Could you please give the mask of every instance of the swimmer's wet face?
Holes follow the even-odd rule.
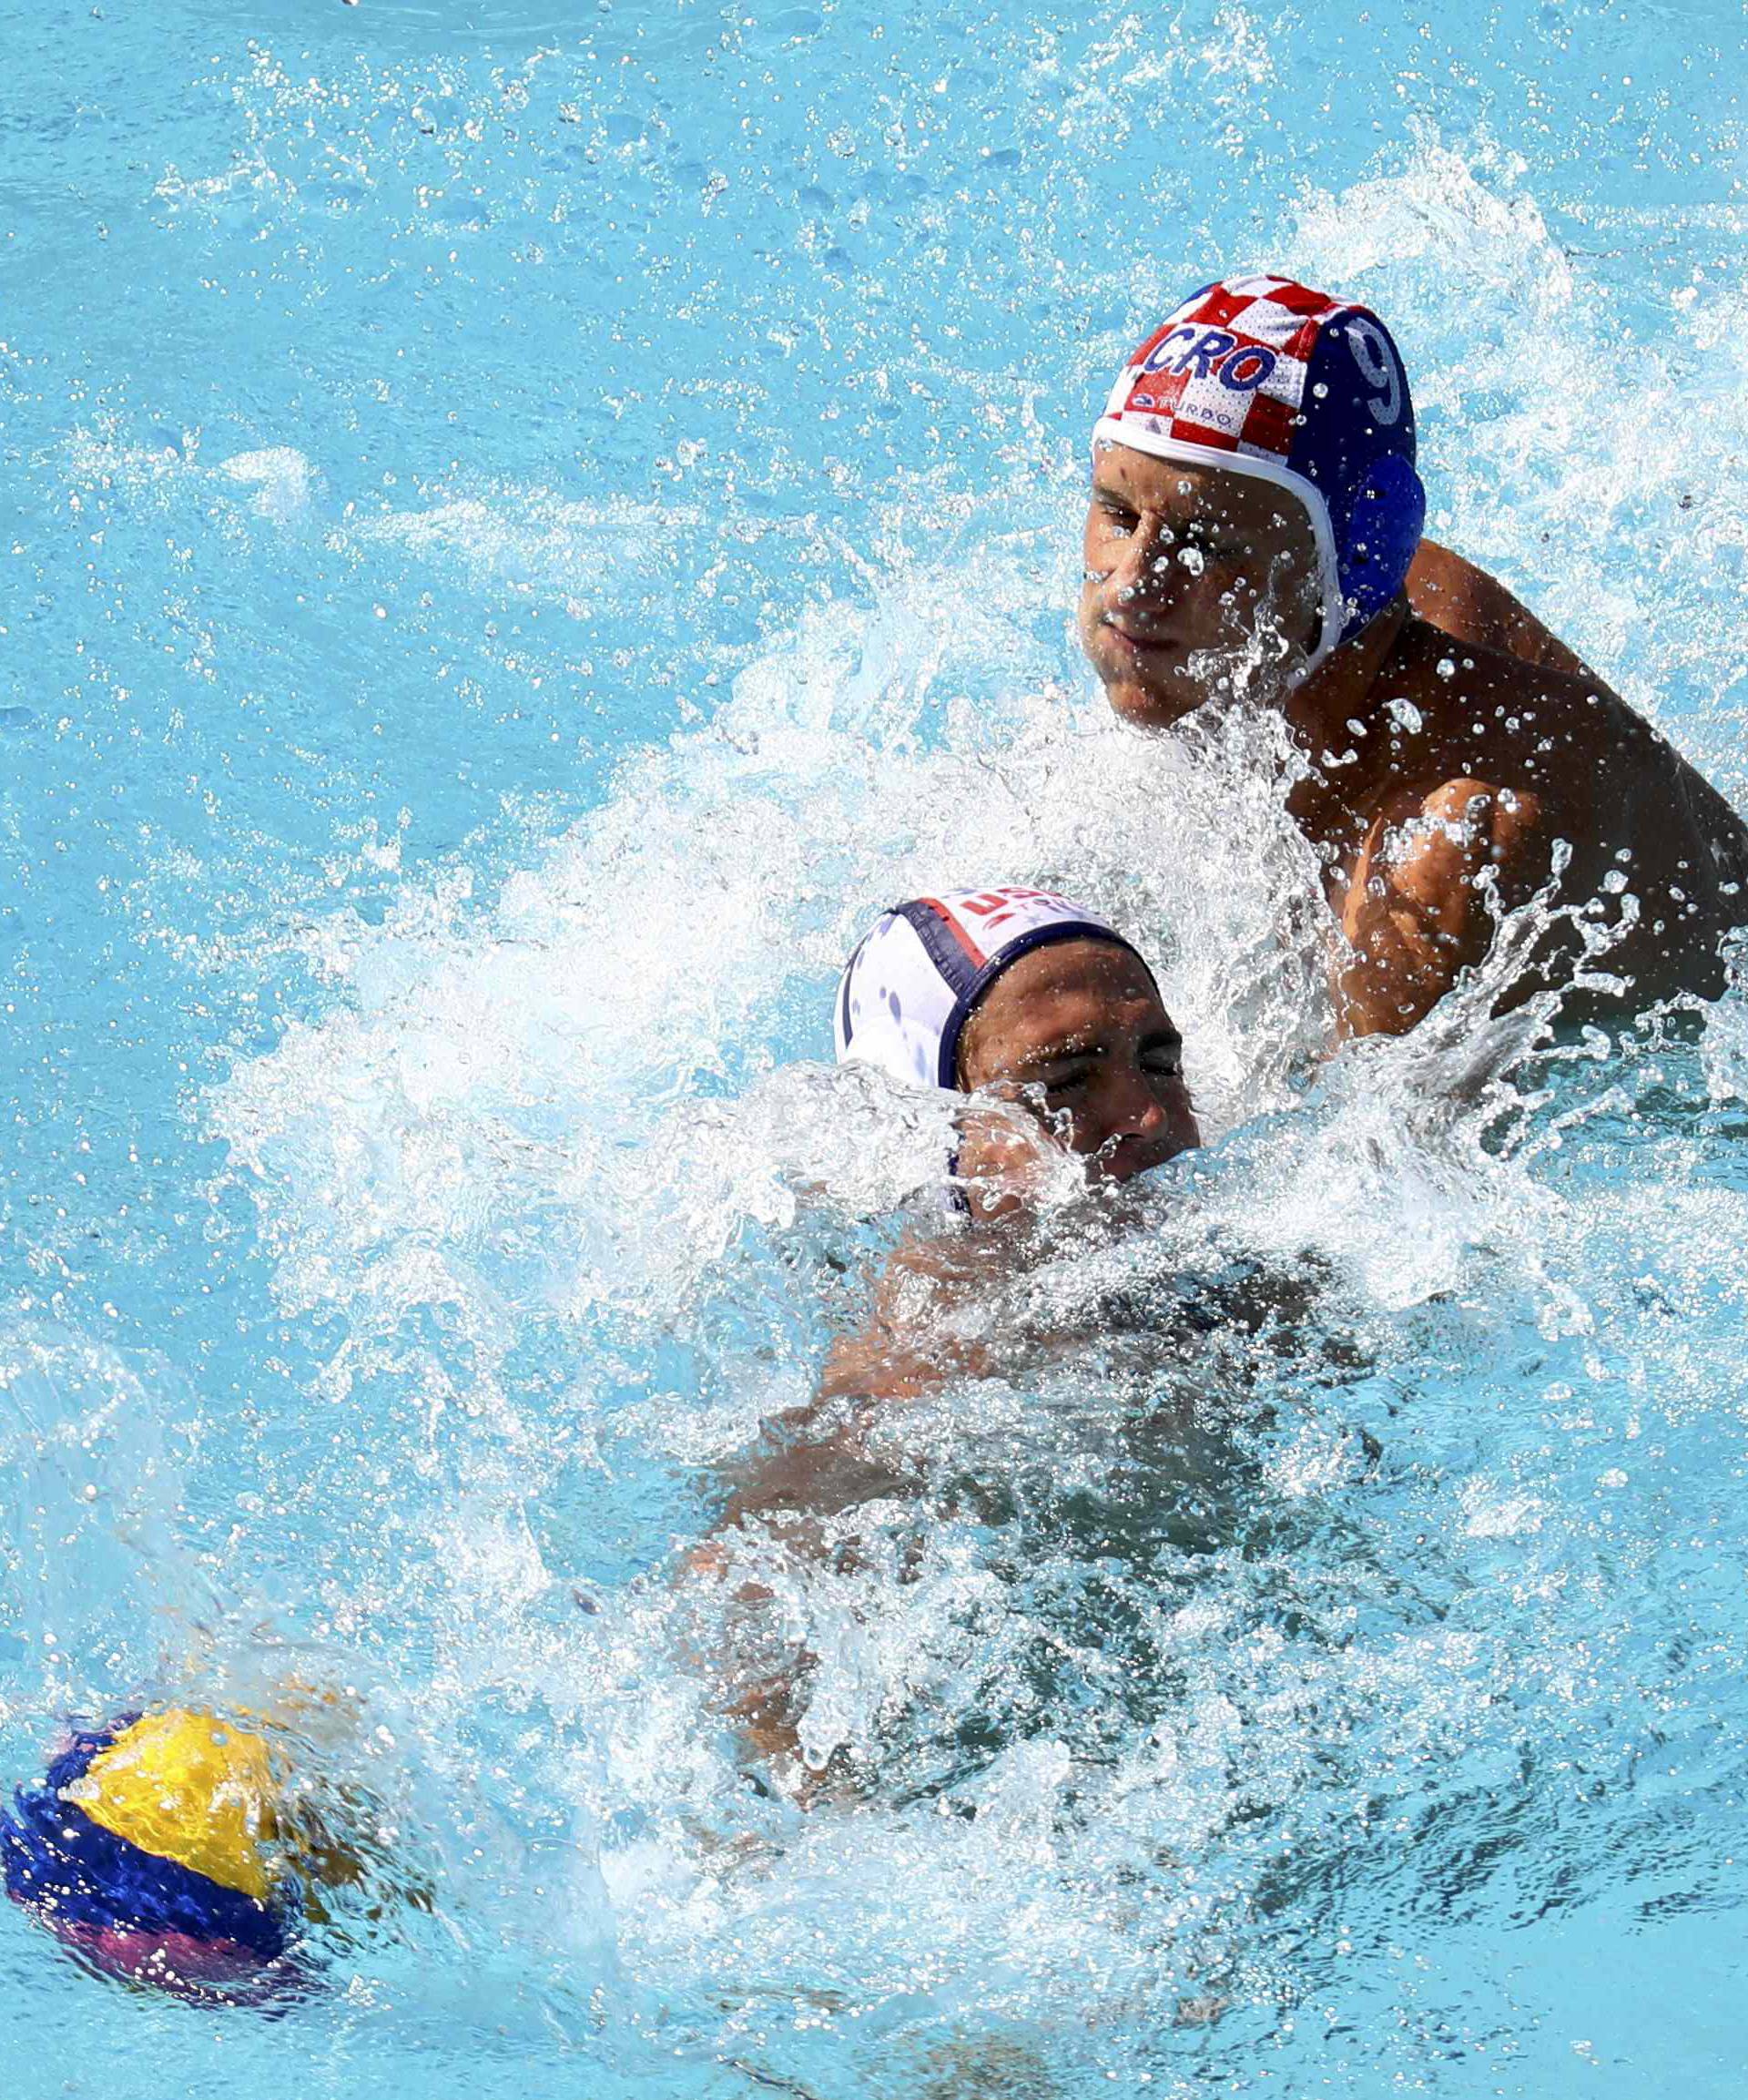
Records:
[[[1201,1143],[1183,1067],[1181,1040],[1147,969],[1132,951],[1109,940],[1071,939],[1047,944],[1020,957],[991,984],[966,1022],[958,1050],[959,1084],[965,1091],[1029,1107],[1055,1142],[1085,1160],[1089,1179],[1122,1183]],[[1023,1202],[1028,1167],[1038,1158],[1009,1117],[971,1114],[963,1126],[958,1165],[975,1213],[989,1218],[1014,1210]]]
[[[1316,545],[1308,514],[1291,491],[1245,474],[1153,457],[1120,443],[1096,447],[1085,531],[1079,627],[1083,647],[1119,715],[1144,726],[1166,728],[1240,679],[1261,698],[1272,697],[1315,643],[1322,616]]]

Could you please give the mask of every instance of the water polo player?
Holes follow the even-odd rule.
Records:
[[[1122,1182],[1200,1143],[1182,1064],[1182,1044],[1150,970],[1133,946],[1103,919],[1060,897],[1023,887],[1003,886],[915,899],[886,912],[853,953],[841,979],[835,1010],[838,1061],[871,1063],[899,1081],[967,1094],[1028,1110],[1029,1122],[998,1111],[960,1118],[956,1177],[972,1215],[989,1219],[1021,1209],[1050,1151],[1066,1151],[1092,1182]]]
[[[870,1064],[900,1084],[961,1095],[953,1184],[964,1199],[960,1222],[910,1235],[883,1267],[866,1325],[834,1346],[814,1401],[766,1424],[757,1448],[735,1472],[721,1524],[686,1565],[707,1583],[714,1617],[696,1640],[717,1683],[716,1701],[762,1773],[801,1801],[841,1772],[841,1760],[802,1741],[818,1662],[806,1632],[808,1570],[854,1571],[873,1527],[930,1522],[930,1454],[913,1441],[914,1402],[955,1380],[1021,1380],[1108,1342],[1123,1318],[1100,1291],[1070,1303],[1059,1290],[1029,1299],[1026,1280],[1063,1246],[1131,1227],[1126,1206],[1099,1200],[1200,1143],[1177,1032],[1145,960],[1107,920],[1058,895],[1010,885],[918,898],[884,912],[848,962],[834,1003],[838,1060]],[[1147,1476],[1181,1480],[1185,1441],[1149,1372],[1143,1412],[1172,1454]],[[1142,1292],[1127,1318],[1153,1336],[1168,1327],[1183,1301]],[[1205,1319],[1222,1314],[1203,1307],[1194,1361],[1206,1359]],[[1100,1392],[1109,1392],[1109,1358],[1101,1358]]]
[[[1147,964],[1129,941],[1101,916],[1060,896],[1022,886],[1001,885],[915,899],[885,912],[849,959],[835,998],[835,1044],[839,1063],[869,1063],[899,1081],[970,1096],[956,1120],[957,1146],[950,1166],[955,1201],[976,1229],[907,1238],[889,1261],[867,1328],[834,1347],[822,1383],[821,1397],[893,1398],[916,1392],[949,1376],[989,1368],[989,1343],[955,1334],[949,1314],[1012,1272],[1028,1258],[1025,1241],[1042,1206],[1086,1191],[1112,1190],[1201,1143],[1183,1062],[1183,1044]]]
[[[1732,809],[1679,755],[1489,579],[1420,537],[1425,510],[1408,374],[1386,325],[1366,307],[1277,277],[1245,276],[1204,287],[1177,306],[1133,352],[1096,424],[1079,624],[1084,647],[1121,716],[1164,729],[1221,697],[1246,696],[1282,713],[1303,762],[1286,789],[1291,815],[1321,855],[1340,936],[1336,987],[1346,1033],[1399,1033],[1417,1024],[1463,973],[1482,962],[1502,918],[1542,892],[1557,908],[1499,1000],[1508,1005],[1551,985],[1568,1018],[1629,1014],[1682,991],[1712,997],[1725,984],[1720,941],[1747,916],[1748,833]],[[1579,970],[1599,935],[1600,969]]]

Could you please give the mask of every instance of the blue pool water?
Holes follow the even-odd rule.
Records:
[[[623,2094],[1013,2100],[1102,2094],[1735,2095],[1748,2052],[1747,1008],[1527,1065],[1469,1005],[1326,1065],[1304,856],[1243,770],[1243,724],[1203,752],[1136,744],[1107,724],[1068,632],[1086,433],[1114,364],[1171,294],[1225,264],[1279,265],[1360,291],[1392,319],[1417,383],[1435,533],[1495,568],[1739,800],[1748,800],[1748,352],[1739,5],[1052,5],[327,4],[0,4],[0,606],[5,825],[0,1774],[36,1769],[59,1718],[182,1691],[261,1704],[293,1682],[346,1688],[328,1756],[383,1803],[415,1901],[353,1906],[320,1942],[323,1987],[274,2016],[137,1997],[79,1973],[16,1911],[0,1913],[0,2033],[19,2095]],[[943,1495],[911,1563],[902,1541],[784,1600],[820,1660],[808,1733],[870,1769],[869,1799],[804,1815],[748,1789],[708,1708],[681,1559],[714,1518],[713,1469],[808,1388],[884,1217],[935,1144],[828,1075],[828,993],[859,923],[895,894],[993,876],[1058,881],[1114,911],[1160,952],[1214,1147],[1126,1238],[1062,1255],[1042,1284],[1061,1313],[1252,1263],[1300,1279],[1309,1310],[1260,1358],[1125,1343],[919,1412],[905,1433],[984,1503]]]

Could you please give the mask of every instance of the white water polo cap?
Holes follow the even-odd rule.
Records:
[[[1004,970],[1037,947],[1072,938],[1110,942],[1135,953],[1132,944],[1103,919],[1061,896],[1031,888],[1010,885],[918,898],[886,911],[853,953],[839,982],[834,1032],[838,1062],[869,1062],[901,1082],[958,1091],[957,1057],[963,1027],[980,1000]]]
[[[1424,527],[1425,494],[1416,469],[1416,427],[1406,372],[1395,344],[1380,319],[1367,307],[1282,278],[1237,276],[1203,288],[1180,303],[1135,351],[1116,381],[1094,433],[1094,444],[1117,443],[1162,459],[1235,473],[1289,490],[1308,511],[1318,554],[1323,615],[1307,672],[1368,623],[1402,588]]]

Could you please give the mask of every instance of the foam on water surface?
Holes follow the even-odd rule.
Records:
[[[501,2089],[968,2095],[1155,2090],[1733,2091],[1740,2048],[1743,1468],[1741,1002],[1637,1044],[1535,1057],[1471,995],[1410,1040],[1321,1056],[1327,1024],[1315,870],[1273,803],[1267,733],[1237,712],[1173,745],[1111,724],[1069,635],[1085,431],[1113,365],[1210,256],[1341,280],[1389,314],[1416,378],[1437,532],[1498,569],[1735,794],[1742,777],[1740,141],[1728,10],[1697,10],[1680,53],[1606,7],[1419,25],[1219,8],[913,16],[617,6],[578,25],[364,9],[253,30],[190,9],[116,87],[142,29],[62,23],[64,93],[11,106],[22,291],[1,357],[15,482],[12,979],[5,1443],[21,1486],[1,1565],[0,1742],[22,1776],[61,1712],[211,1680],[242,1704],[291,1677],[351,1686],[367,1725],[340,1762],[390,1799],[420,1904],[337,1921],[321,1992],[275,2022],[218,2022],[97,1988],[14,1917],[0,1920],[8,2017],[69,2036],[73,2074],[110,2091]],[[806,1750],[855,1766],[862,1792],[806,1810],[747,1785],[704,1667],[722,1596],[680,1572],[763,1418],[806,1399],[899,1213],[929,1218],[946,1115],[828,1064],[836,971],[874,912],[913,892],[1001,877],[1068,889],[1156,956],[1212,1147],[1090,1240],[1074,1228],[986,1318],[1088,1341],[958,1384],[888,1431],[925,1492],[872,1514],[855,1565],[766,1565],[778,1646],[811,1651]]]

